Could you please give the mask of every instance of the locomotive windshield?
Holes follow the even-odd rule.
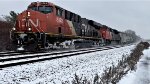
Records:
[[[27,8],[30,9],[36,11],[37,11],[37,7],[35,6]]]
[[[38,11],[45,14],[51,13],[53,11],[51,6],[42,6],[36,7],[38,6],[35,6],[27,8],[35,11]]]
[[[45,14],[53,12],[52,11],[52,7],[48,6],[39,6],[38,9],[40,10],[37,10]]]

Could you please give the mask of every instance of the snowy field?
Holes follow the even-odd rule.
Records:
[[[125,47],[108,50],[96,52],[88,54],[81,55],[63,58],[52,60],[29,64],[11,67],[5,68],[1,70],[0,71],[0,84],[8,84],[12,83],[17,84],[17,83],[26,84],[37,84],[35,83],[42,84],[60,84],[65,81],[69,81],[71,82],[74,77],[74,75],[75,73],[81,77],[86,77],[91,80],[92,80],[95,75],[96,74],[101,75],[106,68],[112,66],[112,64],[116,65],[118,64],[118,60],[122,60],[122,56],[129,56],[129,53],[130,55],[132,48],[133,50],[135,46],[133,45],[131,46],[127,46]]]
[[[143,51],[144,54],[140,60],[137,64],[137,70],[136,71],[132,71],[128,73],[125,77],[122,78],[122,80],[119,80],[121,81],[117,84],[150,84],[150,48],[148,49]]]

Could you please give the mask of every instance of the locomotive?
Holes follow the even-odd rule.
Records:
[[[51,48],[55,46],[68,47],[76,47],[74,48],[87,47],[97,46],[108,45],[114,43],[118,44],[121,43],[126,43],[125,37],[126,35],[126,40],[128,35],[111,28],[105,25],[103,25],[95,21],[84,18],[79,15],[67,10],[60,7],[52,3],[48,2],[33,2],[28,6],[27,10],[24,11],[18,15],[15,25],[12,29],[11,32],[11,38],[15,45],[16,45],[23,48],[28,50],[41,49]],[[132,37],[128,40],[131,41]]]

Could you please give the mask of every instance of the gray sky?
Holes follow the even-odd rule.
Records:
[[[150,1],[146,0],[0,0],[0,15],[8,15],[11,10],[13,10],[19,13],[26,9],[29,4],[34,1],[46,1],[51,2],[61,7],[69,10],[82,16],[83,17],[94,20],[100,23],[111,27],[120,31],[124,31],[128,29],[134,30],[135,32],[143,38],[148,39],[150,39]]]

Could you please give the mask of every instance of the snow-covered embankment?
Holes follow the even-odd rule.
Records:
[[[118,84],[150,84],[150,46],[149,49],[143,51],[143,55],[144,54],[137,64],[137,70],[136,71],[132,71],[128,73],[125,77],[122,78]]]
[[[75,73],[80,77],[86,77],[90,80],[92,80],[96,73],[97,74],[100,76],[106,68],[112,66],[112,64],[116,66],[117,66],[118,62],[118,60],[122,60],[122,56],[129,56],[129,53],[130,55],[132,49],[134,49],[134,45],[130,46],[128,46],[120,48],[116,48],[116,49],[102,51],[93,53],[75,56],[52,60],[46,61],[41,62],[37,63],[30,64],[18,66],[6,68],[2,70],[0,70],[0,83],[4,84],[13,83],[33,84],[38,83],[42,83],[47,84],[45,83],[54,84],[52,83],[60,84],[65,81],[72,81],[73,78]]]

